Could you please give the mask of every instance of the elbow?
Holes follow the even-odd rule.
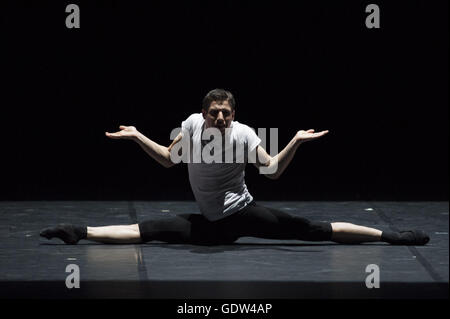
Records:
[[[280,175],[275,173],[276,174],[266,174],[265,176],[270,179],[272,180],[276,180],[279,179]]]
[[[264,176],[272,180],[276,180],[281,176],[281,172],[277,168],[271,167],[264,173],[262,174],[266,175]]]
[[[176,164],[174,163],[173,162],[169,160],[169,161],[162,163],[163,167],[168,168],[170,168],[174,166]]]
[[[174,166],[176,164],[172,161],[171,156],[170,150],[168,147],[167,152],[165,155],[164,161],[160,163],[166,168],[169,168]]]
[[[278,166],[278,164],[277,162],[273,162],[272,158],[271,161],[266,164],[260,171],[268,178],[273,180],[277,180],[281,175],[282,172],[281,171]]]

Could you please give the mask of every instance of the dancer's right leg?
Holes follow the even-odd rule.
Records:
[[[142,221],[138,224],[95,227],[91,227],[63,224],[42,230],[40,235],[48,239],[56,237],[68,244],[76,244],[79,240],[83,239],[110,244],[131,244],[142,243],[152,241],[161,241],[169,243],[178,243],[208,245],[213,244],[225,244],[233,242],[236,238],[231,236],[215,223],[207,220],[203,215],[197,214],[182,214],[160,219],[155,219]]]
[[[191,230],[192,226],[189,220],[189,215],[178,215],[160,219],[144,220],[138,224],[142,242],[159,241],[170,243],[189,243],[191,240]]]
[[[140,234],[139,228],[138,224],[133,224],[131,225],[117,225],[113,226],[93,227],[87,227],[87,234],[86,239],[98,242],[105,243],[128,244],[141,243],[142,241]]]
[[[42,230],[40,236],[47,238],[47,239],[58,238],[62,240],[67,244],[77,244],[79,240],[84,239],[90,240],[103,243],[115,243],[119,244],[130,243],[138,243],[142,242],[139,230],[138,224],[128,225],[121,225],[97,227],[90,227],[66,224],[60,224],[54,227],[50,227]]]
[[[147,220],[139,223],[139,228],[141,236],[143,242],[147,242],[155,240],[169,243],[192,244],[204,245],[227,244],[234,242],[237,238],[222,227],[220,223],[208,221],[203,215],[197,214],[181,214],[163,219],[158,219]]]

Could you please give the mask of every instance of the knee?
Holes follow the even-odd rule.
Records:
[[[146,220],[136,224],[130,225],[130,228],[134,229],[137,232],[143,243],[153,240],[152,235],[152,222],[148,220]]]

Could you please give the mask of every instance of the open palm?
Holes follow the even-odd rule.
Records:
[[[329,131],[327,130],[319,132],[316,133],[314,129],[310,129],[306,131],[304,130],[297,131],[296,138],[299,142],[305,142],[319,138],[327,134]]]
[[[135,127],[133,126],[126,126],[120,125],[122,126],[119,126],[120,129],[121,130],[114,133],[105,132],[105,135],[113,139],[130,139],[135,137],[137,133],[137,131]]]

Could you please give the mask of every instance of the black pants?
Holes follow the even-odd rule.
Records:
[[[201,214],[180,214],[169,218],[163,219],[147,220],[139,223],[139,228],[142,240],[146,242],[154,240],[170,243],[182,243],[204,245],[229,244],[235,241],[240,237],[246,236],[273,239],[293,239],[309,241],[327,241],[331,240],[332,227],[330,223],[310,221],[306,219],[288,214],[280,210],[264,207],[252,202],[243,209],[220,220],[212,222],[208,220]]]

